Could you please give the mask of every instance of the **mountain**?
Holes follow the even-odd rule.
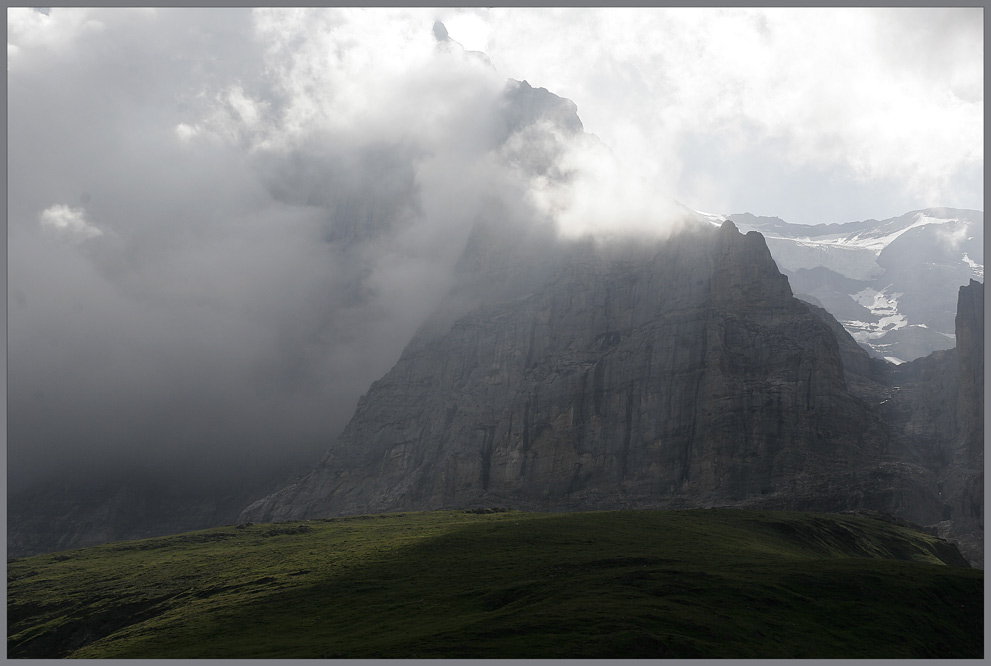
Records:
[[[759,217],[747,213],[728,216],[743,230],[758,230],[765,236],[771,254],[799,297],[827,308],[871,354],[899,363],[954,346],[954,320],[957,289],[972,279],[983,280],[983,213],[979,211],[931,207],[881,221],[871,220],[841,224],[795,225],[774,217]]]
[[[453,286],[390,370],[369,388],[343,432],[317,467],[298,459],[245,471],[233,463],[165,470],[129,469],[44,482],[8,497],[8,555],[17,556],[196,529],[224,523],[397,509],[505,505],[529,509],[731,506],[833,510],[864,508],[894,513],[966,545],[972,559],[982,552],[983,514],[973,504],[983,491],[983,375],[973,376],[974,358],[983,356],[983,319],[963,315],[971,352],[938,354],[898,370],[866,354],[827,311],[792,297],[792,289],[841,319],[887,325],[883,338],[866,338],[876,355],[897,336],[954,341],[943,287],[957,268],[951,250],[929,285],[911,281],[944,230],[952,230],[947,244],[977,267],[984,254],[958,231],[982,235],[982,216],[965,211],[922,211],[890,220],[801,228],[776,219],[734,216],[736,223],[698,224],[697,215],[684,208],[684,232],[662,242],[559,241],[552,227],[519,215],[512,197],[492,198],[471,230],[452,227],[437,264],[458,261]],[[369,330],[348,325],[379,321],[363,309],[376,288],[370,259],[385,246],[399,251],[418,214],[414,148],[376,144],[356,149],[343,166],[321,162],[320,152],[289,155],[265,180],[280,202],[325,209],[329,221],[323,241],[344,286],[325,309],[337,335],[354,338]],[[524,177],[551,183],[569,176],[556,166],[564,139],[585,136],[574,103],[525,82],[509,81],[491,117],[485,153],[513,163]],[[905,318],[906,306],[921,312],[934,303],[929,327]],[[804,235],[818,243],[821,266],[805,256]],[[906,291],[938,286],[939,297],[916,299]],[[787,263],[780,248],[792,248],[799,263]],[[409,337],[395,332],[397,357]],[[896,287],[881,286],[886,276],[899,278]],[[297,482],[284,484],[305,463]],[[938,409],[926,399],[939,395]]]
[[[936,525],[938,533],[954,538],[961,551],[973,562],[983,562],[984,469],[984,284],[972,281],[959,289],[955,332],[958,344],[955,349],[934,353],[927,357],[894,367],[887,366],[889,391],[887,400],[882,406],[886,420],[897,426],[891,429],[900,446],[935,475],[935,484],[943,505],[943,515]]]
[[[493,221],[478,225],[463,257],[460,286],[404,351],[398,363],[361,398],[353,418],[319,465],[297,482],[247,507],[241,521],[290,520],[369,512],[494,506],[557,511],[616,508],[737,506],[827,511],[866,509],[890,513],[954,537],[983,542],[983,525],[953,510],[973,499],[972,449],[953,438],[963,422],[950,408],[965,405],[954,391],[952,353],[930,361],[941,380],[911,364],[903,370],[868,356],[826,311],[796,299],[759,233],[741,234],[731,221],[718,228],[699,223],[664,241],[630,244],[542,241],[512,236]],[[926,395],[939,380],[948,412],[937,416],[925,403],[891,395]],[[973,285],[961,295],[962,302],[984,304]],[[982,380],[975,378],[968,400],[984,399]],[[973,354],[983,354],[983,336],[971,335]],[[923,426],[936,418],[954,424],[948,429]],[[983,319],[964,316],[968,326],[983,331]]]

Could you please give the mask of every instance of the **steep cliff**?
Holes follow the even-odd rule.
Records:
[[[371,386],[346,429],[318,467],[294,484],[249,506],[241,520],[280,520],[374,511],[501,505],[532,509],[565,510],[619,507],[731,505],[823,510],[876,509],[927,525],[940,519],[933,472],[922,464],[906,464],[876,406],[885,392],[866,353],[837,341],[835,320],[793,297],[786,278],[777,270],[760,233],[741,234],[729,221],[720,228],[696,225],[658,244],[596,246],[593,242],[562,244],[543,238],[539,251],[520,241],[523,260],[506,247],[488,253],[498,235],[482,224],[468,245],[466,264],[483,271],[466,278],[435,322],[424,327],[389,373]]]
[[[957,427],[947,471],[941,479],[944,494],[950,497],[953,522],[947,531],[948,536],[955,537],[962,552],[970,559],[983,561],[984,475],[984,284],[971,280],[968,286],[961,287],[956,322],[958,374],[957,409]]]
[[[933,474],[940,515],[926,523],[933,525],[940,535],[955,541],[963,554],[975,565],[983,561],[984,399],[984,284],[971,280],[969,284],[960,288],[955,326],[957,345],[955,349],[938,352],[896,367],[888,366],[887,381],[890,399],[881,408],[903,459],[924,465]]]

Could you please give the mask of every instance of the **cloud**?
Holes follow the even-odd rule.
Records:
[[[892,183],[949,191],[962,171],[982,163],[983,67],[971,62],[982,36],[957,13],[943,24],[910,12],[901,15],[913,38],[900,47],[884,12],[735,10],[119,9],[53,8],[49,15],[13,8],[8,11],[9,202],[9,463],[15,485],[37,481],[57,465],[71,471],[137,463],[194,469],[273,468],[319,456],[344,424],[363,390],[392,366],[406,343],[452,285],[454,265],[476,218],[500,211],[513,233],[529,224],[555,224],[565,235],[667,232],[680,211],[669,196],[711,212],[733,212],[737,202],[766,215],[825,209],[818,171],[837,182]],[[507,77],[525,80],[577,102],[582,122],[598,139],[550,125],[516,126],[507,115]],[[941,65],[901,65],[896,52],[921,46]],[[438,41],[433,27],[443,20],[451,40]],[[863,203],[858,197],[827,193],[835,201]],[[572,105],[556,109],[559,120],[574,116]]]
[[[675,202],[659,187],[635,172],[631,173],[596,137],[584,134],[567,135],[548,123],[539,123],[513,135],[500,151],[509,162],[520,161],[546,165],[532,176],[524,188],[537,211],[552,221],[555,227],[563,237],[572,239],[590,236],[602,239],[633,235],[659,238],[667,236],[684,222],[689,211]]]
[[[9,79],[10,144],[9,269],[12,304],[8,327],[10,358],[9,461],[13,488],[36,483],[53,473],[106,475],[163,469],[235,475],[245,468],[277,471],[320,456],[349,417],[360,394],[394,364],[404,346],[451,286],[453,268],[477,214],[497,198],[523,199],[522,182],[491,152],[507,131],[498,107],[506,81],[485,62],[452,43],[437,43],[431,11],[288,10],[122,12],[55,8],[43,23],[22,15],[7,38],[20,49]]]
[[[103,235],[102,231],[88,222],[84,208],[73,208],[67,205],[57,204],[42,211],[39,215],[39,222],[44,229],[62,237],[77,241],[82,241]]]
[[[529,10],[495,8],[452,11],[444,20],[453,39],[459,39],[459,27],[478,41],[467,46],[485,50],[501,73],[529,80],[579,102],[583,124],[613,150],[619,160],[689,205],[706,206],[690,196],[706,191],[710,173],[695,171],[700,162],[732,162],[735,169],[746,170],[750,153],[759,149],[801,175],[830,172],[847,191],[892,190],[889,200],[907,210],[915,204],[981,207],[982,187],[963,191],[958,185],[983,169],[983,26],[981,9],[940,10],[920,8],[862,9],[565,8]],[[743,182],[736,191],[724,188],[725,205],[748,200],[747,186]],[[788,183],[783,179],[775,200],[797,210],[788,197]],[[688,155],[689,145],[698,150],[703,137],[708,143],[708,156]],[[764,197],[762,212],[778,215],[774,200]],[[826,203],[837,194],[824,186],[817,197]],[[819,206],[805,198],[806,209]]]
[[[199,133],[199,128],[195,126],[191,126],[185,123],[179,123],[175,128],[175,132],[180,141],[184,143],[189,141]]]

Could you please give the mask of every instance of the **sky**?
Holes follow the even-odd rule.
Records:
[[[303,9],[9,9],[8,17],[8,463],[12,490],[29,485],[53,471],[108,470],[141,463],[167,469],[215,465],[258,467],[319,456],[350,415],[360,395],[395,362],[403,347],[452,286],[455,265],[476,217],[497,208],[510,218],[550,220],[563,235],[668,232],[672,201],[713,214],[749,212],[806,224],[894,217],[928,205],[983,209],[983,15],[981,9]],[[505,139],[500,131],[509,78],[572,100],[587,136],[572,136],[550,123]],[[439,40],[434,21],[442,22],[451,41]]]
[[[885,218],[940,203],[953,207],[983,209],[983,9],[615,9],[552,9],[516,11],[496,8],[453,10],[443,18],[451,36],[469,48],[485,52],[507,76],[526,79],[576,101],[585,129],[599,136],[629,164],[687,206],[719,214],[742,212],[781,217],[799,225]]]

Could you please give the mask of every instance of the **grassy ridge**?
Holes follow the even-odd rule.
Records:
[[[603,512],[564,514],[426,512],[224,528],[22,559],[8,564],[8,656],[137,657],[744,657],[981,657],[983,653],[983,572],[963,567],[956,550],[930,536],[902,527],[857,516],[728,510]]]

